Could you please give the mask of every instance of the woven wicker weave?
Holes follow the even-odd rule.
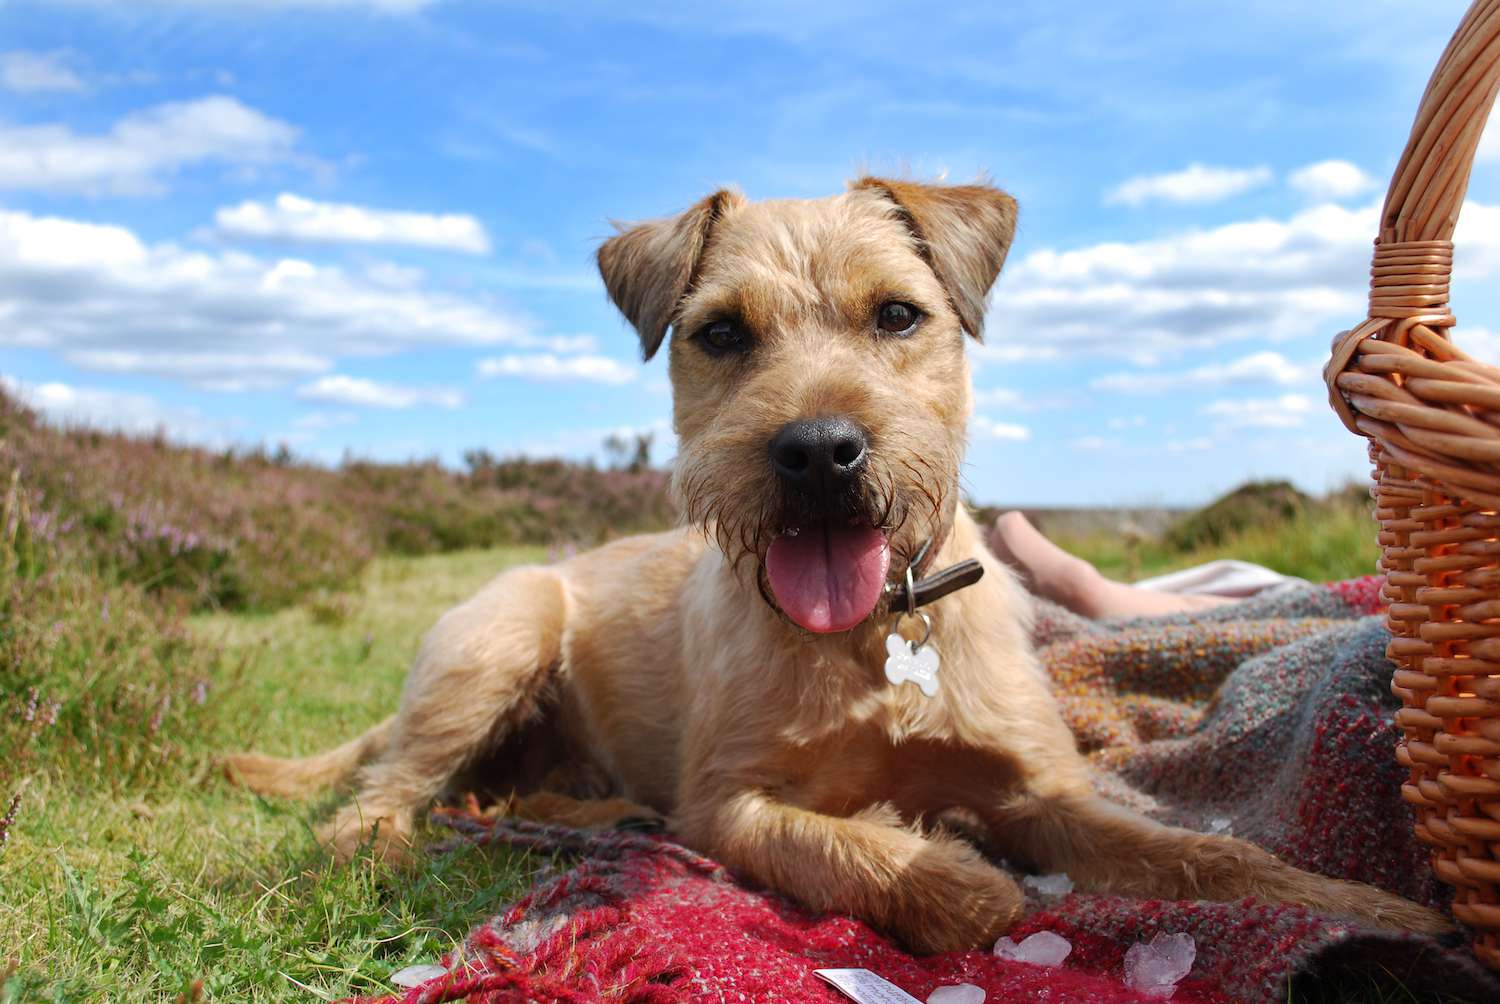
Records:
[[[1372,264],[1369,320],[1337,338],[1326,374],[1332,404],[1350,430],[1369,438],[1392,642],[1387,652],[1396,665],[1393,689],[1405,705],[1396,717],[1405,735],[1396,756],[1411,772],[1402,792],[1415,811],[1417,836],[1432,847],[1435,874],[1457,889],[1452,913],[1475,931],[1475,953],[1490,967],[1500,968],[1500,369],[1472,360],[1447,340],[1455,320],[1447,306],[1453,251],[1451,240],[1476,149],[1500,80],[1500,0],[1479,0],[1473,4],[1435,69],[1386,199]]]

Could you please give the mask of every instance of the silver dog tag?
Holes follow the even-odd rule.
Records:
[[[939,668],[939,657],[936,649],[927,645],[931,632],[931,624],[925,614],[919,614],[928,625],[922,641],[908,641],[896,630],[887,636],[885,645],[888,655],[885,665],[885,674],[890,684],[898,686],[906,682],[915,683],[926,697],[931,698],[937,695],[939,687],[937,676]]]

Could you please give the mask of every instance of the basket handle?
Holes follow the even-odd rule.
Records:
[[[1475,0],[1446,48],[1425,90],[1408,140],[1390,184],[1383,207],[1372,265],[1369,317],[1363,324],[1336,337],[1325,373],[1330,403],[1350,431],[1363,436],[1370,433],[1358,426],[1357,413],[1338,386],[1339,377],[1349,368],[1367,339],[1394,342],[1425,357],[1468,358],[1447,343],[1447,331],[1455,322],[1447,307],[1453,248],[1451,240],[1468,186],[1476,151],[1500,82],[1500,0]]]
[[[1500,83],[1500,0],[1477,0],[1470,7],[1440,59],[1424,93],[1410,135],[1389,188],[1383,209],[1378,243],[1450,241],[1468,185],[1476,150]]]

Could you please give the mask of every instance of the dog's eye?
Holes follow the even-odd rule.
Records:
[[[896,335],[910,334],[921,318],[921,312],[910,304],[898,301],[884,302],[877,315],[877,325],[883,332]]]
[[[743,328],[733,320],[719,320],[706,325],[697,332],[694,338],[707,353],[717,356],[744,351],[749,347],[749,340]]]

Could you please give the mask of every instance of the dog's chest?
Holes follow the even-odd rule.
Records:
[[[886,731],[872,724],[856,725],[789,753],[785,773],[787,783],[781,797],[805,808],[843,817],[878,804],[890,804],[908,818],[967,804],[981,788],[1003,787],[1019,775],[1016,765],[1001,757],[944,738],[912,737],[894,741]]]

